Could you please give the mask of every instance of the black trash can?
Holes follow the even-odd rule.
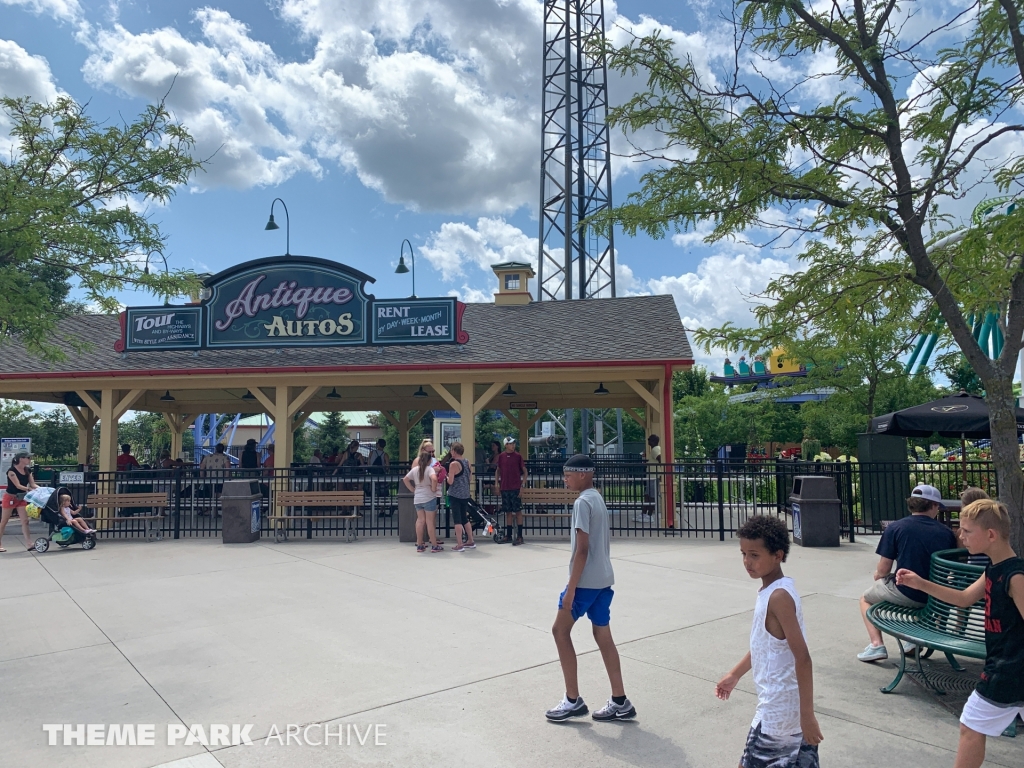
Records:
[[[224,543],[251,543],[260,539],[262,496],[258,482],[246,480],[232,480],[224,483],[221,497],[222,515],[222,537]]]
[[[413,502],[413,493],[409,491],[404,482],[399,481],[397,499],[399,522],[399,542],[404,543],[413,543],[417,541],[415,528],[416,520],[416,511]]]
[[[822,475],[800,475],[793,478],[793,489],[788,499],[789,507],[793,517],[793,538],[795,543],[807,547],[840,547],[840,537],[841,503],[838,496],[834,477]]]

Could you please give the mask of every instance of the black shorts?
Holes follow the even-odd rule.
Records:
[[[750,729],[740,763],[743,768],[819,768],[818,747],[803,742],[801,735],[785,736],[770,736],[762,732],[760,722]]]
[[[518,513],[521,509],[521,504],[520,491],[518,490],[501,490],[502,510],[507,513]]]
[[[449,495],[449,503],[453,518],[454,525],[466,525],[468,517],[468,499],[457,498]]]

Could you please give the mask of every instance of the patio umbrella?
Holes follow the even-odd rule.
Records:
[[[962,448],[964,483],[967,479],[967,471],[965,443],[967,439],[982,439],[991,437],[988,408],[984,398],[961,392],[957,394],[874,418],[871,422],[871,432],[907,437],[928,437],[936,433],[944,437],[960,437]],[[1016,418],[1018,434],[1024,433],[1024,409],[1017,407]]]

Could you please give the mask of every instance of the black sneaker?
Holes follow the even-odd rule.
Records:
[[[523,537],[519,536],[515,538],[513,542],[513,546],[518,546],[524,544]]]
[[[548,710],[545,715],[548,720],[555,721],[561,721],[573,717],[579,717],[584,716],[590,711],[580,695],[575,703],[569,702],[567,698],[563,697],[563,700],[553,708]]]
[[[627,698],[623,704],[616,704],[613,699],[609,699],[606,705],[592,714],[593,719],[599,721],[605,721],[631,719],[636,716],[636,710]]]

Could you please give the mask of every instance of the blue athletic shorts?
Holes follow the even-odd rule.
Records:
[[[594,626],[608,626],[610,622],[610,607],[614,593],[612,587],[607,587],[600,589],[576,588],[571,612],[574,620],[579,620],[584,614],[588,617]],[[559,609],[563,609],[563,599],[567,590],[563,590],[559,597],[558,604]]]

